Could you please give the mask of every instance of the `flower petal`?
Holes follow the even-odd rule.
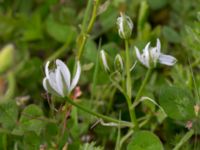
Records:
[[[46,65],[45,66],[45,73],[48,78],[49,76],[49,71],[48,66],[49,68],[50,61],[47,61]]]
[[[150,49],[149,45],[150,47],[150,42],[148,42],[143,50],[142,58],[143,60],[143,64],[147,67],[149,68],[150,66],[150,61],[149,63],[150,59]]]
[[[150,55],[147,51],[147,53],[142,54],[142,57],[141,55],[143,62],[142,60],[143,65],[145,65],[148,69],[150,66],[149,59],[149,55]]]
[[[159,52],[160,54],[161,48],[161,44],[159,38],[157,38],[157,45],[156,43],[157,52]]]
[[[77,84],[79,80],[81,72],[81,66],[79,61],[78,60],[77,65],[76,72],[71,84],[69,91],[70,93],[72,91]]]
[[[140,62],[141,61],[143,61],[141,59],[141,55],[139,49],[135,46],[136,55]]]
[[[149,50],[150,42],[148,42],[143,50],[143,53],[150,53],[148,52]]]
[[[158,52],[157,47],[153,47],[153,49],[152,47],[150,51],[151,55],[151,58],[155,66],[157,63],[158,59],[160,55],[160,52]]]
[[[144,54],[140,54],[140,52],[138,48],[136,47],[135,46],[136,55],[138,59],[141,63],[147,67],[149,67],[149,64],[147,58],[148,60],[149,54],[148,50],[146,50],[142,53]],[[146,53],[145,54],[145,52],[146,52]]]
[[[160,54],[159,58],[159,62],[162,64],[168,65],[169,66],[173,66],[177,61],[178,60],[174,57],[170,55]]]
[[[67,85],[63,87],[67,89],[66,90],[70,88],[70,84],[71,76],[70,72],[68,68],[65,64],[65,62],[64,64],[61,60],[57,59],[56,62],[57,67],[61,72],[62,76],[64,79],[64,84]]]
[[[51,88],[55,91],[57,91],[55,92],[59,94],[60,93],[57,85],[56,79],[56,75],[55,71],[51,71],[49,74],[49,78],[47,77],[48,80]]]
[[[47,92],[57,96],[60,96],[56,91],[52,89],[50,85],[49,80],[45,77],[43,80],[43,86],[44,88]]]
[[[49,92],[47,86],[47,79],[46,76],[43,80],[43,86],[46,91]]]
[[[56,79],[57,91],[59,94],[59,95],[64,97],[64,85],[61,74],[61,71],[57,68],[55,71],[56,75]]]

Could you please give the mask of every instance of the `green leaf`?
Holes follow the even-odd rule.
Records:
[[[49,15],[49,16],[46,21],[46,29],[48,34],[57,41],[59,42],[66,43],[64,42],[71,43],[73,39],[74,40],[77,34],[76,28],[72,26],[65,24],[60,23],[53,18],[53,15]]]
[[[33,14],[30,18],[30,16],[22,16],[21,15],[22,19],[21,25],[22,23],[24,27],[22,35],[22,40],[25,41],[30,41],[39,40],[43,39],[43,32],[42,28],[43,30],[42,19],[40,13],[36,11],[37,12],[33,12]]]
[[[191,93],[188,90],[181,88],[173,86],[171,87],[165,87],[161,88],[161,90],[159,100],[160,104],[163,108],[169,117],[173,119],[180,120],[186,120],[191,119],[195,116],[193,107],[194,105],[194,100]]]
[[[37,150],[40,146],[41,140],[39,136],[33,132],[26,132],[24,136],[23,137],[23,148],[27,150]]]
[[[158,137],[153,133],[149,131],[138,131],[136,132],[135,132],[130,142],[127,147],[127,150],[162,150],[164,149],[162,144]]]
[[[165,5],[166,7],[167,1],[168,0],[148,0],[148,2],[151,8],[157,10],[155,9],[160,9],[164,7]]]
[[[116,25],[116,19],[118,15],[118,13],[114,7],[110,6],[106,11],[99,16],[99,19],[101,23],[102,29],[98,31],[95,32],[95,34],[99,35],[109,30],[110,29],[115,27]]]
[[[19,131],[17,131],[23,133],[28,131],[32,131],[36,133],[38,135],[40,134],[42,129],[44,128],[45,124],[44,120],[43,119],[43,113],[41,109],[36,105],[32,104],[28,106],[24,109],[20,118],[19,125],[19,129],[18,127]]]
[[[174,43],[179,43],[181,40],[181,38],[179,34],[172,28],[168,26],[164,26],[163,28],[163,32],[162,30],[164,36],[169,42]]]
[[[36,58],[32,57],[31,59],[27,60],[24,61],[22,66],[19,68],[17,76],[18,82],[24,90],[31,92],[32,95],[37,95],[38,87],[41,83],[43,74],[42,75],[41,69],[37,69],[39,68],[37,67],[42,68],[42,61],[38,58]]]
[[[90,61],[95,62],[96,60],[97,52],[96,48],[97,49],[95,44],[94,41],[93,41],[90,39],[88,39],[85,46],[85,52],[84,50],[83,56],[87,61],[92,62]]]
[[[1,125],[5,128],[7,128],[11,129],[16,125],[18,114],[18,108],[15,101],[13,100],[8,101],[3,103],[0,103],[0,127]]]

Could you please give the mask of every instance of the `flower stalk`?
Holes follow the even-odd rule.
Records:
[[[82,30],[79,36],[78,40],[77,44],[78,42],[78,50],[76,58],[77,60],[81,60],[80,59],[83,53],[84,49],[84,47],[86,43],[88,36],[88,35],[91,31],[92,29],[97,16],[97,12],[99,4],[99,0],[89,0],[88,4],[87,5],[86,11],[82,25]],[[93,1],[93,9],[91,17],[90,21],[89,19],[88,28],[87,26],[87,22],[90,11],[90,8],[92,4]]]
[[[92,115],[107,121],[119,124],[122,126],[128,127],[132,127],[132,124],[130,123],[125,121],[121,121],[107,116],[100,114],[96,112],[92,111],[91,110],[84,107],[75,102],[68,97],[65,97],[66,101],[72,105],[78,108],[83,111],[88,113]]]
[[[135,110],[132,106],[131,108],[132,102],[131,103],[132,91],[132,84],[130,72],[130,56],[129,49],[128,40],[125,40],[125,44],[126,58],[126,76],[127,74],[126,83],[126,90],[127,94],[126,98],[129,110],[130,117],[135,129],[138,129],[138,124],[135,113]]]
[[[151,74],[152,70],[150,67],[146,73],[145,77],[137,93],[135,100],[135,102],[139,101],[140,98],[142,94],[144,88]]]

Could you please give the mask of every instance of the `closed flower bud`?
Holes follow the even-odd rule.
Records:
[[[14,58],[14,46],[11,44],[9,44],[7,45],[1,49],[0,54],[0,74],[5,72],[6,71],[12,66]]]
[[[103,67],[106,72],[109,72],[110,71],[110,67],[108,65],[108,54],[103,50],[100,51],[100,56],[102,64]]]
[[[122,13],[120,14],[121,16],[117,18],[117,23],[119,36],[123,39],[129,39],[131,36],[133,27],[133,23],[130,18],[130,17],[125,15],[125,14]]]
[[[118,54],[117,54],[114,61],[115,69],[120,71],[121,72],[122,72],[124,67],[122,57]]]

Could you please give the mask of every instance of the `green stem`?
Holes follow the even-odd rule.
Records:
[[[94,4],[93,9],[92,16],[87,29],[87,33],[90,33],[93,27],[94,23],[96,19],[97,13],[99,2],[99,0],[94,0]]]
[[[86,30],[86,24],[89,14],[90,7],[92,3],[92,0],[90,0],[88,3],[88,4],[84,18],[83,23],[81,34],[79,36],[79,40],[81,40],[77,43],[81,45],[78,45],[78,49],[77,58],[75,59],[80,60],[81,57],[83,53],[84,47],[88,37],[88,35],[91,31],[93,27],[95,20],[96,20],[97,12],[99,4],[99,0],[94,0],[93,7],[92,15],[88,25],[88,27]]]
[[[131,100],[127,95],[126,99],[128,106],[130,116],[131,120],[131,121],[135,130],[138,130],[139,128],[135,113],[135,108],[133,107],[131,107]]]
[[[122,121],[109,117],[98,113],[90,110],[91,109],[88,109],[82,106],[70,99],[71,98],[66,97],[67,102],[83,111],[88,113],[92,115],[108,121],[116,123],[121,125],[124,126],[132,127],[132,124],[128,122],[124,121]]]
[[[130,60],[128,40],[125,40],[126,57],[126,76],[127,74],[126,83],[126,90],[127,94],[126,99],[128,105],[130,117],[135,129],[139,129],[138,124],[135,113],[135,111],[134,107],[131,107],[132,103],[131,101],[132,93],[132,85],[130,71]]]
[[[146,72],[145,79],[143,81],[141,86],[140,87],[135,99],[135,102],[137,102],[140,98],[144,88],[149,78],[152,71],[151,67],[149,70],[148,68],[147,74]]]
[[[192,129],[188,131],[179,142],[179,144],[178,142],[173,150],[179,150],[181,146],[191,138],[194,133],[194,130]]]
[[[125,40],[125,44],[126,54],[126,73],[127,77],[126,82],[126,90],[129,97],[131,98],[132,94],[132,85],[130,73],[130,60],[129,51],[128,40]]]

